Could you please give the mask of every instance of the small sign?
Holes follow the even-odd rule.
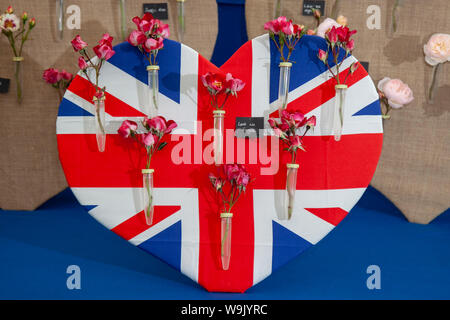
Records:
[[[318,1],[310,0],[304,0],[303,3],[303,7],[302,14],[305,16],[313,16],[313,10],[311,9],[315,9],[320,10],[322,16],[324,15],[325,9],[325,1],[321,1],[317,0]]]
[[[143,6],[143,10],[144,14],[146,13],[150,13],[152,14],[154,18],[161,20],[167,20],[168,18],[168,4],[166,3],[154,3],[148,4],[150,3],[144,3]]]
[[[364,61],[360,61],[360,63],[364,68],[368,73],[369,71],[369,62]]]
[[[0,78],[0,93],[7,93],[9,91],[10,79]]]
[[[264,117],[236,117],[235,137],[240,138],[258,138],[260,133],[263,133],[264,127]]]

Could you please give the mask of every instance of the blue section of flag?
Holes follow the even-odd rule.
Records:
[[[92,116],[94,115],[75,104],[68,100],[64,98],[61,103],[58,112],[58,116]]]
[[[377,100],[373,102],[360,110],[351,116],[356,116],[375,115],[381,115],[380,102],[381,101]]]
[[[97,207],[99,205],[82,205],[84,209],[88,212],[89,212],[93,209]]]
[[[164,48],[160,50],[157,56],[157,64],[162,66],[159,71],[159,92],[176,102],[180,104],[180,80],[181,58],[181,44],[175,41],[164,39]],[[138,48],[130,45],[127,41],[114,47],[116,53],[108,62],[144,83],[148,85],[148,74],[146,68],[149,64],[148,59],[140,52]]]
[[[140,244],[138,247],[152,254],[173,267],[179,271],[181,267],[181,243],[182,239],[181,228],[181,221],[178,222],[169,227],[151,238]]]
[[[291,91],[311,80],[327,70],[327,67],[317,57],[319,49],[326,51],[327,49],[327,44],[325,39],[317,36],[304,35],[294,49],[289,60],[293,63],[291,70],[289,91]],[[278,91],[280,71],[279,64],[281,61],[281,56],[276,46],[273,41],[269,38],[270,44],[270,104],[278,99]],[[330,54],[328,61],[331,68],[335,65],[332,58],[332,54]],[[345,55],[345,51],[341,50],[339,57],[338,62],[342,61]],[[288,51],[285,45],[283,52],[286,59]],[[278,42],[278,36],[274,37]]]
[[[273,231],[273,243],[272,266],[272,271],[274,271],[286,263],[299,254],[312,245],[312,244],[302,238],[274,221],[273,221],[272,225]]]

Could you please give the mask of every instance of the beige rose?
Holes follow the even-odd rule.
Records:
[[[348,21],[347,17],[346,17],[342,15],[340,15],[336,20],[336,22],[342,26],[344,26],[344,27],[348,25]]]
[[[450,60],[450,34],[442,34],[438,33],[433,35],[432,36],[424,47],[425,59],[427,63],[433,66],[437,65],[437,64],[446,62]]]
[[[380,80],[378,84],[378,88],[384,95],[387,99],[390,106],[396,109],[400,108],[407,104],[411,103],[414,99],[412,90],[410,89],[408,85],[403,82],[399,79],[392,79],[385,77],[384,79]]]

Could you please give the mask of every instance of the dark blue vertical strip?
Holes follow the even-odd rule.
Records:
[[[248,41],[245,16],[245,0],[216,0],[218,8],[218,34],[215,46],[211,60],[216,66],[220,66],[226,62],[244,43]]]

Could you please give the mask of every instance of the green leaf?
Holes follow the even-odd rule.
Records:
[[[158,148],[158,150],[162,150],[167,144],[167,142],[164,142],[160,144]]]

